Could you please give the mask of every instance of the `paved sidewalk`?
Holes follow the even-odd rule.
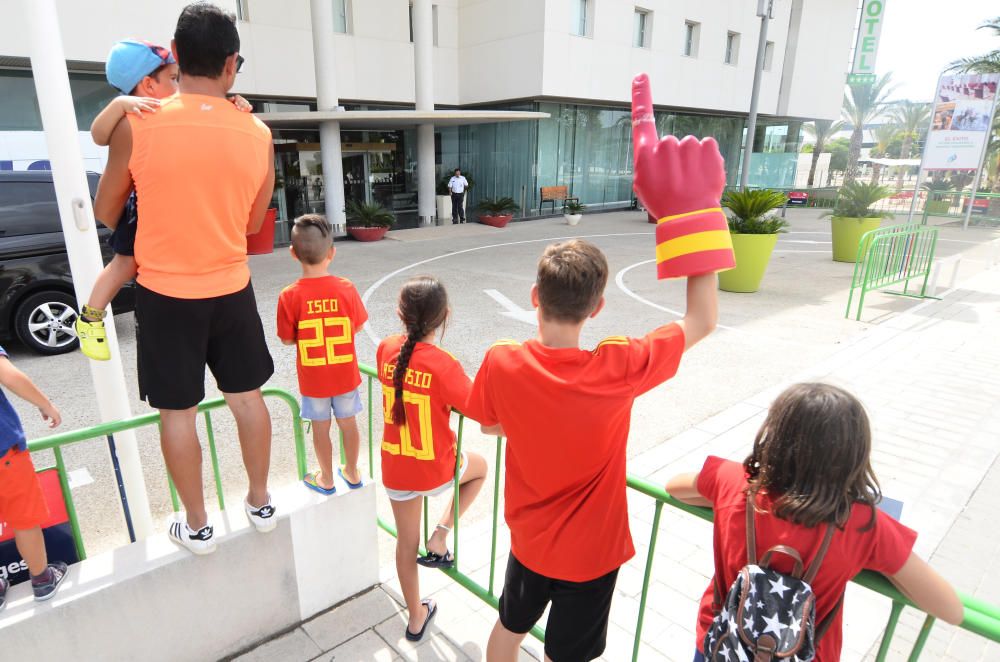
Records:
[[[630,460],[629,471],[661,483],[676,472],[697,470],[708,453],[742,460],[773,396],[790,382],[816,378],[842,385],[860,395],[870,411],[875,429],[874,465],[886,495],[904,502],[902,521],[920,532],[916,549],[960,589],[996,603],[1000,593],[1000,530],[995,525],[995,511],[1000,495],[1000,409],[995,406],[1000,396],[1000,272],[993,268],[961,284],[941,301],[923,303],[871,330],[838,353],[786,383],[762,391]],[[481,660],[496,612],[440,573],[422,572],[422,591],[438,600],[440,612],[425,642],[414,648],[401,637],[405,625],[392,568],[385,568],[382,586],[255,650],[243,659],[331,660]],[[639,659],[690,661],[697,601],[711,574],[711,530],[708,524],[667,507],[663,511]],[[622,661],[630,657],[653,507],[650,499],[630,493],[630,512],[638,556],[622,568],[613,609],[606,660]],[[844,660],[872,660],[889,611],[888,600],[853,586],[846,600]],[[1000,660],[1000,647],[946,625],[937,625],[930,638],[923,660]],[[481,524],[463,528],[459,561],[481,583],[487,583],[489,560],[489,527]],[[889,659],[905,659],[922,619],[908,612],[901,622]],[[496,580],[499,593],[508,541],[501,529]],[[524,659],[541,658],[541,646],[529,637]]]

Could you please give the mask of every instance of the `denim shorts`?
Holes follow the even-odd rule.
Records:
[[[318,397],[302,396],[301,409],[301,419],[315,421],[330,420],[332,411],[333,417],[340,419],[352,418],[364,410],[360,394],[360,387],[353,390],[341,395],[330,397]]]
[[[453,488],[454,484],[454,478],[450,478],[446,483],[430,490],[417,491],[397,490],[386,487],[385,489],[390,500],[395,501],[406,501],[421,497],[435,497],[445,493]],[[459,480],[463,477],[468,467],[468,463],[466,454],[464,451],[461,456],[461,463],[460,467]]]

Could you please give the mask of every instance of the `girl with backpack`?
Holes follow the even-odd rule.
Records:
[[[699,473],[674,476],[665,489],[682,502],[714,508],[713,543],[716,575],[702,598],[697,627],[695,662],[704,660],[771,659],[796,649],[796,660],[839,661],[842,645],[842,603],[847,583],[863,568],[880,572],[924,611],[953,625],[962,622],[965,609],[951,585],[911,551],[918,534],[878,509],[882,494],[870,462],[872,430],[861,402],[844,390],[827,384],[805,383],[792,386],[777,397],[755,438],[752,452],[742,464],[710,456]],[[814,620],[807,617],[814,606]]]
[[[381,449],[382,481],[390,500],[397,529],[396,568],[409,617],[405,635],[408,641],[420,641],[436,611],[434,600],[420,598],[418,564],[432,568],[451,568],[455,562],[447,547],[447,537],[453,525],[453,500],[449,504],[426,545],[427,554],[418,558],[422,499],[452,491],[457,462],[459,467],[459,515],[465,512],[483,486],[487,468],[484,457],[464,450],[461,458],[456,457],[456,437],[449,424],[452,408],[465,406],[472,384],[456,358],[435,344],[438,331],[443,332],[449,313],[447,293],[443,285],[431,276],[419,276],[406,281],[400,293],[397,311],[406,333],[389,337],[381,342],[377,350],[377,367],[383,395],[384,431]]]

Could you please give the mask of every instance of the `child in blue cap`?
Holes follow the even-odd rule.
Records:
[[[126,113],[141,115],[145,112],[156,112],[162,100],[177,93],[179,68],[171,51],[161,46],[136,40],[122,40],[113,45],[106,62],[106,76],[109,83],[123,95],[112,100],[91,124],[91,135],[95,143],[102,146],[108,145],[115,127]],[[76,323],[76,330],[83,354],[94,360],[110,360],[110,350],[107,344],[104,322],[107,307],[117,292],[138,273],[134,256],[137,216],[136,194],[133,190],[127,201],[121,217],[108,241],[115,255],[96,280],[88,302],[81,311]],[[236,95],[229,99],[241,110],[248,112],[253,108],[243,97]]]

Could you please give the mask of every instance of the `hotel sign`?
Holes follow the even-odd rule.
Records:
[[[880,36],[884,19],[886,0],[864,0],[858,30],[857,40],[855,45],[853,65],[850,74],[854,76],[872,76],[871,80],[874,80],[876,58]]]

